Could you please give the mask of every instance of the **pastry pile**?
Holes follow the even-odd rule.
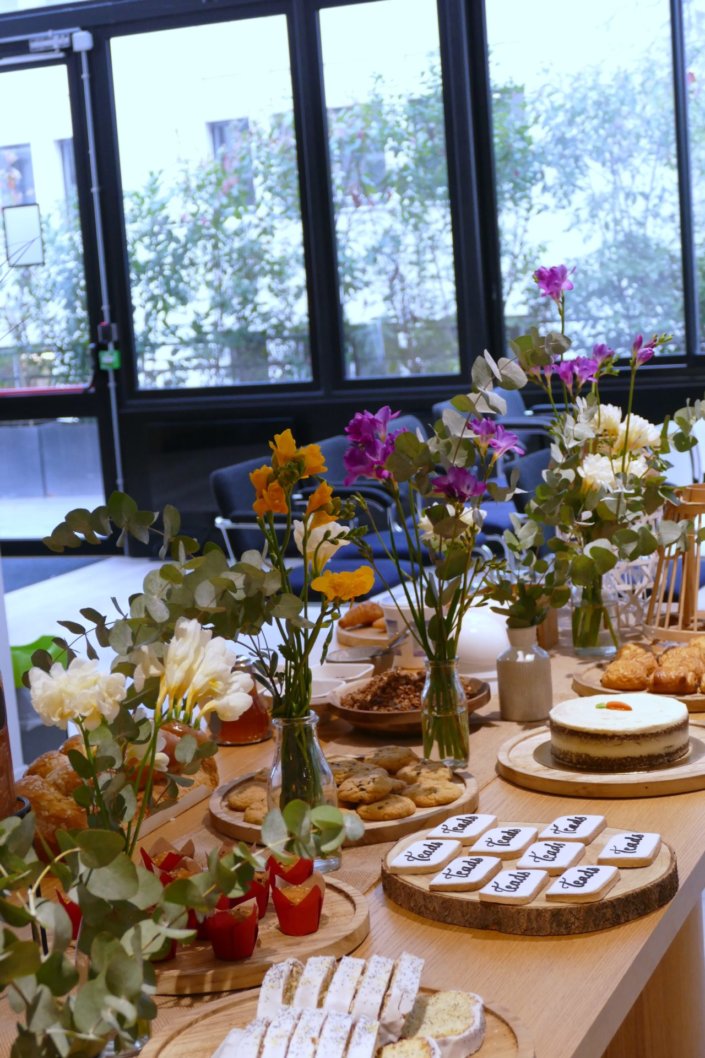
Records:
[[[440,763],[422,761],[412,749],[399,746],[385,746],[375,750],[363,759],[352,756],[332,756],[328,759],[337,787],[338,801],[341,808],[356,812],[365,822],[390,821],[412,816],[418,809],[453,804],[465,790],[462,785],[454,781],[451,769]],[[257,774],[250,782],[237,785],[225,798],[226,806],[235,811],[242,811],[244,822],[260,825],[267,813],[266,784]]]
[[[471,992],[442,992],[427,995],[419,994],[423,960],[405,952],[396,961],[376,954],[367,960],[346,956],[337,964],[334,957],[315,956],[303,964],[294,958],[272,966],[262,982],[256,1018],[243,1028],[232,1030],[212,1058],[392,1058],[467,1058],[479,1049],[484,1039],[485,1021],[482,1000]]]
[[[681,695],[705,692],[705,636],[699,636],[689,640],[686,644],[663,649],[656,647],[651,650],[635,644],[627,644],[620,649],[613,661],[608,664],[601,678],[602,687],[622,691],[649,691],[656,694]]]

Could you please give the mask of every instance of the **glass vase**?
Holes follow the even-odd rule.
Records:
[[[333,775],[319,743],[317,733],[318,716],[311,711],[299,717],[273,719],[275,751],[267,789],[269,807],[284,809],[289,802],[299,799],[312,807],[323,804],[337,806],[337,789]],[[324,873],[340,868],[341,854],[337,852],[329,856],[315,860],[315,868]]]
[[[589,585],[573,588],[571,603],[572,643],[575,654],[580,657],[590,657],[605,658],[615,654],[619,645],[619,620],[618,601],[616,593],[605,589],[601,580],[597,580]]]
[[[143,1033],[136,1039],[132,1041],[127,1041],[122,1043],[114,1038],[108,1041],[100,1052],[98,1058],[137,1058],[150,1039],[148,1028],[148,1022],[143,1023]]]
[[[452,768],[465,768],[469,759],[469,720],[466,694],[458,676],[456,660],[439,660],[426,659],[426,677],[421,696],[421,720],[424,758],[439,761]]]

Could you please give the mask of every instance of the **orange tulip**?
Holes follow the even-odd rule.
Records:
[[[360,566],[354,571],[337,573],[328,571],[313,579],[311,585],[313,590],[321,592],[328,601],[347,601],[368,593],[372,588],[374,581],[374,572],[369,566]]]

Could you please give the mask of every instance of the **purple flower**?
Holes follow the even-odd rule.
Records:
[[[592,351],[592,357],[601,365],[606,360],[614,356],[616,352],[605,343],[594,344]]]
[[[356,414],[345,429],[352,443],[343,456],[344,465],[348,473],[345,478],[345,485],[353,484],[359,477],[370,477],[379,480],[389,479],[392,475],[385,467],[385,462],[394,449],[395,438],[404,430],[388,432],[389,422],[398,416],[400,412],[392,413],[388,406],[384,406],[375,414],[366,411]]]
[[[575,287],[569,278],[575,271],[575,267],[569,269],[564,265],[558,266],[540,267],[533,274],[533,278],[538,285],[541,295],[550,297],[559,304],[564,291],[571,290]]]
[[[399,417],[400,412],[392,412],[389,406],[384,406],[375,413],[367,411],[355,413],[354,417],[345,428],[345,432],[353,443],[365,443],[375,439],[384,440],[387,436],[389,420]]]
[[[450,466],[444,475],[438,475],[431,483],[434,491],[449,499],[464,502],[473,497],[481,496],[485,493],[487,486],[476,478],[468,469],[455,466]]]
[[[495,436],[496,430],[496,425],[494,421],[485,417],[484,419],[475,419],[469,420],[468,425],[476,437],[483,441],[488,443],[490,439]]]
[[[638,367],[652,359],[655,354],[656,337],[644,344],[643,337],[640,333],[636,337],[632,345],[632,356],[636,361]]]
[[[595,381],[601,363],[596,359],[592,357],[577,357],[572,363],[574,375],[577,380],[581,385],[588,381],[591,382]]]
[[[495,436],[491,439],[489,443],[495,454],[496,459],[509,452],[514,452],[519,455],[523,455],[525,451],[519,443],[519,439],[517,435],[507,430],[500,424],[496,424]]]
[[[556,366],[556,371],[561,381],[568,389],[572,389],[574,375],[573,362],[569,361],[563,361]]]

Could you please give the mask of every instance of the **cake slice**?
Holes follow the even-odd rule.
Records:
[[[485,1033],[485,1020],[482,1000],[476,994],[457,991],[448,991],[419,996],[402,1034],[406,1040],[416,1037],[431,1038],[436,1042],[442,1058],[467,1058],[482,1047]]]
[[[293,999],[292,1006],[296,1008],[315,1008],[319,1006],[336,969],[336,959],[332,956],[314,956],[307,960],[297,986]]]
[[[270,966],[262,982],[257,1010],[257,1017],[271,1019],[284,1007],[290,1005],[296,992],[299,980],[303,972],[303,964],[298,960],[292,958]]]
[[[382,1006],[380,1036],[382,1043],[398,1040],[407,1017],[414,1005],[419,990],[424,960],[405,951],[396,962],[391,981]]]
[[[348,1041],[353,1025],[353,1020],[350,1015],[336,1012],[326,1014],[319,1040],[317,1054],[323,1058],[344,1058]]]
[[[435,1039],[424,1037],[415,1037],[411,1039],[402,1040],[384,1046],[379,1053],[378,1058],[441,1058],[441,1051]]]
[[[317,1050],[324,1020],[326,1016],[323,1011],[316,1009],[305,1009],[300,1014],[286,1054],[288,1058],[315,1058],[316,1053],[322,1053]]]
[[[379,955],[373,955],[368,961],[363,975],[353,1001],[351,1012],[354,1019],[365,1018],[376,1021],[378,1017],[392,973],[394,966],[393,960]]]
[[[375,1058],[379,1041],[379,1025],[377,1021],[362,1016],[355,1024],[345,1054],[345,1058]],[[322,1054],[321,1058],[328,1058]]]
[[[323,1002],[323,1009],[328,1011],[346,1014],[350,1013],[358,986],[366,965],[365,960],[348,956],[344,956],[339,963],[331,981]]]
[[[210,1058],[238,1058],[241,1053],[240,1043],[244,1029],[236,1028],[231,1030]]]
[[[262,1042],[269,1024],[266,1020],[257,1018],[249,1023],[244,1029],[240,1031],[240,1036],[236,1040],[237,1051],[232,1047],[220,1057],[223,1058],[258,1058]],[[227,1042],[237,1029],[226,1038]]]
[[[286,1058],[290,1041],[295,1030],[300,1013],[289,1008],[285,1008],[279,1012],[269,1025],[265,1034],[261,1051],[260,1058]]]

